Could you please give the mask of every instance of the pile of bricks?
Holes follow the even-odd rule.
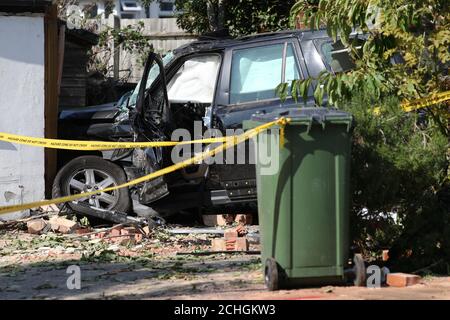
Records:
[[[144,227],[142,230],[138,228],[134,227],[127,227],[119,225],[114,227],[109,230],[96,233],[91,235],[91,239],[101,239],[106,242],[111,243],[122,245],[131,245],[139,243],[142,241],[143,237],[148,235],[149,231],[149,227]]]
[[[399,273],[391,273],[387,275],[387,285],[391,286],[392,287],[405,287],[413,285],[420,283],[421,279],[419,276],[411,274]]]
[[[50,229],[54,232],[66,234],[73,233],[78,233],[77,230],[83,230],[79,223],[62,217],[56,216],[52,216],[49,220],[45,220],[41,218],[39,219],[34,219],[27,222],[27,228],[29,233],[34,234],[42,234],[48,232]]]
[[[248,241],[246,237],[245,238],[246,231],[245,227],[241,225],[237,226],[239,227],[229,229],[224,232],[223,238],[218,238],[212,239],[212,251],[248,251]]]
[[[55,216],[47,220],[41,219],[34,219],[27,222],[28,232],[32,234],[42,234],[51,231],[64,234],[77,234],[81,235],[86,234],[92,239],[101,239],[106,242],[122,245],[127,245],[140,243],[144,237],[149,235],[150,231],[148,226],[142,229],[131,226],[118,225],[108,230],[96,232],[93,232],[91,228],[87,227],[83,227],[77,222],[61,217]]]

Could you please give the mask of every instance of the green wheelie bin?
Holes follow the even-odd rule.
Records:
[[[254,114],[250,120],[243,123],[244,129],[250,129],[262,124],[284,117],[289,119],[289,123],[284,127],[283,146],[279,145],[279,135],[281,131],[275,127],[262,133],[255,138],[258,215],[261,235],[262,255],[266,286],[271,290],[308,285],[319,285],[343,283],[346,279],[343,269],[347,267],[349,255],[350,154],[351,140],[352,116],[345,112],[329,108],[304,108],[281,109],[268,114]],[[362,261],[355,261],[359,273],[362,277]]]

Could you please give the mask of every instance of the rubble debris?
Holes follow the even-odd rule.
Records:
[[[136,241],[134,237],[126,236],[119,236],[117,237],[105,237],[104,240],[105,240],[111,243],[111,242],[116,244],[118,245],[127,246],[136,244]]]
[[[382,250],[382,261],[386,262],[387,261],[389,260],[389,250]]]
[[[117,237],[121,235],[122,226],[121,225],[119,226],[114,226],[109,232],[109,236],[113,237]]]
[[[226,239],[230,239],[238,237],[242,237],[246,235],[247,233],[247,228],[242,225],[236,226],[238,227],[228,229],[224,231],[224,238]]]
[[[49,226],[46,220],[39,218],[40,219],[29,220],[27,223],[27,227],[28,233],[33,234],[39,234],[44,233],[49,230]]]
[[[226,241],[222,238],[214,238],[216,239],[212,239],[211,243],[212,251],[226,251],[225,242]]]
[[[75,233],[79,235],[85,235],[92,232],[92,228],[88,227],[83,227],[85,228],[81,227],[83,228],[79,228],[75,230]]]
[[[246,237],[241,237],[231,240],[231,243],[234,244],[234,250],[237,251],[247,251],[248,249],[248,241]],[[229,239],[228,241],[230,241]]]
[[[250,244],[260,244],[260,237],[259,233],[251,233],[249,232],[246,236],[248,241],[249,241]]]
[[[68,235],[69,238],[73,238],[90,237],[91,239],[100,238],[103,233],[103,238],[108,231],[123,225],[124,224],[118,224],[120,225],[115,225],[111,227],[107,228],[97,228],[93,230],[91,227],[88,227],[77,229],[74,235]],[[88,231],[90,232],[85,232]]]
[[[120,247],[116,244],[113,244],[111,245],[106,249],[110,251],[116,252],[120,251]]]
[[[134,237],[135,243],[139,243],[143,240],[143,236],[142,233],[138,233],[134,234]]]
[[[253,215],[249,214],[236,214],[234,221],[240,224],[245,225],[252,225],[253,221]]]
[[[49,221],[52,231],[57,232],[63,233],[64,234],[71,233],[75,232],[76,229],[80,228],[80,225],[76,222],[62,217],[54,216]]]
[[[176,228],[172,229],[168,229],[168,232],[172,234],[220,234],[220,235],[224,234],[224,230],[223,229],[211,228]]]
[[[105,237],[107,233],[106,231],[99,231],[95,232],[91,234],[90,233],[90,238],[93,239],[101,239]]]
[[[142,230],[147,237],[150,235],[150,230],[149,226],[144,226],[142,229]]]
[[[211,227],[218,226],[223,226],[232,225],[230,224],[236,223],[244,225],[251,225],[253,222],[253,216],[250,214],[225,214],[219,215],[221,214],[217,215],[204,215],[202,216],[204,225]]]
[[[54,213],[61,212],[56,204],[49,204],[51,205],[47,205],[39,207],[39,210],[43,212],[49,213],[52,212],[56,212]]]
[[[212,239],[212,250],[217,252],[218,251],[237,251],[239,252],[244,251],[248,251],[248,241],[246,237],[237,237],[228,239],[222,238],[218,238]]]
[[[212,240],[212,251],[248,251],[248,241],[246,237],[247,231],[245,227],[241,225],[225,230],[223,238],[217,238]]]
[[[235,228],[234,229],[240,237],[244,236],[248,233],[247,228],[243,225],[239,225]]]
[[[401,273],[389,273],[387,276],[387,283],[389,286],[396,287],[404,287],[414,285],[419,283],[421,279],[419,276],[411,274]]]
[[[139,233],[139,232],[136,228],[132,227],[125,227],[121,229],[120,232],[121,235],[133,235]]]
[[[232,229],[225,230],[223,238],[227,240],[229,239],[233,239],[238,237],[239,236],[237,231],[234,228]]]
[[[0,228],[15,228],[19,225],[26,222],[40,218],[48,217],[55,214],[56,213],[45,213],[41,214],[33,214],[30,216],[29,217],[15,220],[11,220],[4,222],[0,221]]]
[[[125,227],[120,230],[121,238],[121,243],[131,244],[135,244],[141,242],[142,240],[142,235],[141,231],[134,227]]]
[[[129,245],[138,243],[142,241],[145,231],[141,230],[141,229],[134,226],[125,226],[124,224],[120,224],[108,229],[95,232],[89,234],[91,239],[100,239],[103,241],[110,243],[114,243],[120,245]]]
[[[229,214],[220,214],[216,215],[204,215],[202,216],[204,225],[209,227],[222,226],[231,225],[234,221],[234,216]]]
[[[205,251],[185,252],[177,252],[176,255],[194,255],[201,256],[206,255],[223,254],[227,254],[244,253],[248,255],[253,255],[253,254],[257,255],[261,254],[261,251],[257,250],[237,251],[233,251],[229,250],[231,251]]]

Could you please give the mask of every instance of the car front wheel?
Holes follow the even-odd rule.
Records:
[[[126,174],[120,166],[96,156],[82,156],[72,160],[62,167],[55,178],[53,185],[52,194],[54,198],[94,191],[98,191],[98,194],[77,201],[95,208],[99,209],[124,212],[129,212],[131,205],[128,187],[112,191],[102,192],[103,189],[119,185],[127,182]],[[68,211],[83,212],[82,207],[73,202],[68,202]]]

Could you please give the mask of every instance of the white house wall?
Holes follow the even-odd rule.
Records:
[[[44,32],[44,21],[42,16],[0,16],[0,131],[10,133],[40,137],[44,136]],[[44,198],[45,185],[44,180],[44,149],[42,148],[11,144],[0,141],[0,206],[23,203],[40,200]],[[16,218],[19,214],[11,214],[4,216],[0,216],[2,220]]]

